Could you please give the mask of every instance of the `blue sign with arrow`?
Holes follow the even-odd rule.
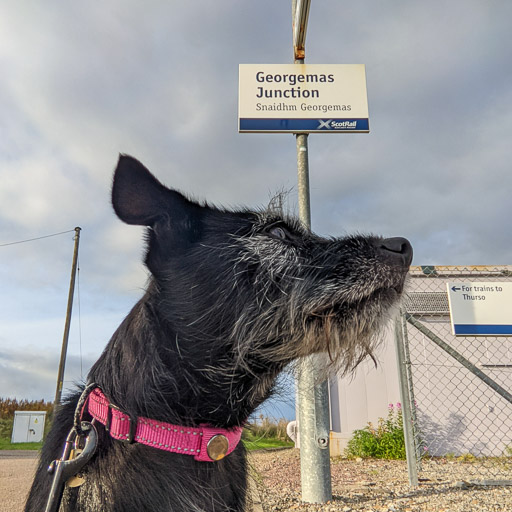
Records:
[[[460,283],[447,283],[447,287],[452,328],[453,334],[457,336],[512,336],[512,282],[462,282]]]

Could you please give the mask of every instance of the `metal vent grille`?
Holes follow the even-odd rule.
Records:
[[[447,293],[445,292],[411,292],[404,298],[404,307],[407,312],[415,314],[447,315],[449,314],[449,307]]]

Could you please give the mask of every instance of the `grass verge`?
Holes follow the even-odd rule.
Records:
[[[248,451],[260,450],[277,448],[286,447],[292,447],[295,445],[291,442],[283,441],[279,439],[271,438],[261,438],[257,439],[244,439],[243,441],[245,446]]]
[[[42,446],[43,442],[35,443],[32,442],[28,443],[11,443],[9,439],[0,438],[0,450],[40,450]]]

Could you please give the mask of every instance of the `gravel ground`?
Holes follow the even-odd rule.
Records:
[[[0,451],[0,512],[19,512],[23,510],[25,500],[29,490],[37,464],[38,451]]]
[[[419,488],[414,489],[409,487],[405,461],[391,461],[365,460],[351,461],[339,459],[332,462],[333,501],[323,505],[306,505],[301,502],[300,485],[300,463],[298,450],[291,449],[279,451],[254,453],[250,455],[255,491],[254,512],[288,511],[401,512],[512,512],[512,486],[487,486],[473,485],[470,478],[496,480],[496,471],[457,462],[447,462],[442,463],[424,462]],[[37,465],[37,452],[0,452],[0,512],[21,512]],[[499,467],[499,478],[512,480],[512,469]]]
[[[474,474],[474,463],[468,472],[468,464],[450,461],[424,463],[419,488],[409,487],[406,461],[359,460],[333,460],[331,465],[333,494],[333,501],[323,505],[306,505],[301,502],[300,483],[300,463],[298,450],[254,453],[250,456],[261,505],[264,512],[293,510],[302,511],[336,511],[349,512],[353,511],[378,512],[495,512],[512,511],[512,486],[485,486],[472,484],[473,480],[468,480],[468,474]],[[496,480],[496,468],[478,468],[478,480]],[[512,480],[512,469],[499,467],[499,478]]]

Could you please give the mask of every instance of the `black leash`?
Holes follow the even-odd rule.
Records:
[[[52,475],[52,483],[46,507],[44,512],[58,512],[61,503],[66,482],[72,477],[76,476],[90,460],[94,454],[96,450],[98,442],[98,435],[95,427],[93,423],[81,420],[86,402],[90,393],[97,385],[94,383],[89,383],[84,389],[77,404],[74,415],[73,427],[68,434],[65,442],[61,458],[53,461],[48,468],[48,473]]]

